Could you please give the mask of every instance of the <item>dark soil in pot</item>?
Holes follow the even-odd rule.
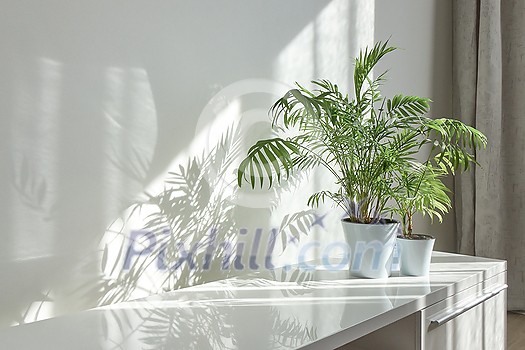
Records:
[[[349,218],[345,218],[341,220],[348,223],[361,224],[365,225],[374,224],[385,224],[383,225],[390,224],[395,224],[399,223],[399,221],[391,219],[388,219],[382,218],[376,221],[373,221],[373,223],[366,223],[350,221],[352,220]]]
[[[413,234],[410,236],[398,236],[398,238],[410,240],[428,240],[435,239],[434,237],[430,235],[418,234]]]

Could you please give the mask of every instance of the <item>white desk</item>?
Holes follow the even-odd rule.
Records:
[[[505,291],[506,263],[502,261],[434,252],[430,278],[394,277],[382,280],[350,279],[345,271],[312,270],[309,280],[302,282],[279,282],[282,271],[275,271],[277,278],[272,276],[268,271],[188,288],[131,302],[122,303],[26,325],[0,330],[0,349],[90,349],[298,349],[333,349],[345,345],[344,349],[482,349],[504,349],[506,329],[506,296]],[[462,310],[467,311],[438,327],[429,322]],[[287,271],[294,281],[302,271]],[[477,302],[478,306],[466,309]]]

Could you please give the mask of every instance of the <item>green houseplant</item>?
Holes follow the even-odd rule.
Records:
[[[320,166],[325,168],[333,175],[337,190],[325,190],[312,194],[308,201],[308,205],[316,206],[328,199],[344,209],[348,217],[342,220],[344,232],[354,257],[351,262],[351,272],[357,276],[377,278],[388,276],[394,243],[400,224],[384,215],[397,213],[406,220],[405,209],[414,207],[402,201],[403,192],[411,191],[415,175],[422,174],[417,193],[426,189],[426,182],[434,173],[437,179],[446,171],[473,162],[473,157],[462,146],[482,144],[474,132],[467,141],[467,133],[459,135],[453,128],[439,127],[439,123],[423,116],[428,112],[430,100],[422,97],[397,95],[390,99],[382,97],[379,89],[385,78],[385,72],[372,79],[371,72],[381,58],[396,49],[380,41],[371,49],[366,49],[355,59],[353,78],[354,97],[341,93],[337,86],[326,80],[312,81],[315,87],[312,91],[298,84],[296,89],[290,90],[271,107],[272,125],[277,137],[258,141],[250,148],[246,157],[239,166],[237,177],[239,187],[246,181],[253,188],[267,186],[271,187],[298,172]],[[432,143],[434,154],[431,160],[424,163],[429,169],[433,165],[432,172],[423,171],[415,156],[427,143],[426,134],[439,135]],[[471,127],[454,120],[452,124],[466,127],[456,129],[471,131]],[[446,203],[446,199],[437,200],[437,207],[427,206],[441,211],[440,203]],[[421,202],[415,199],[416,210]],[[371,242],[380,242],[375,246],[370,246]],[[392,200],[399,206],[390,206]]]
[[[427,118],[422,118],[420,123],[410,125],[407,129],[406,145],[419,152],[425,146],[431,147],[427,152],[426,160],[421,162],[414,158],[409,166],[400,168],[398,172],[398,181],[393,190],[393,198],[395,205],[387,209],[399,215],[402,223],[402,235],[397,238],[397,243],[401,253],[401,273],[406,275],[423,276],[429,273],[431,255],[435,239],[429,235],[413,233],[413,218],[416,213],[427,215],[432,219],[437,218],[442,223],[442,217],[451,207],[451,201],[448,195],[450,191],[444,184],[442,179],[449,174],[455,175],[456,171],[466,171],[470,169],[472,164],[477,165],[474,150],[486,147],[487,139],[480,131],[457,120],[444,118],[434,120]]]

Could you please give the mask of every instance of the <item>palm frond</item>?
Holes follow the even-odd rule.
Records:
[[[290,173],[294,168],[293,154],[300,154],[298,146],[292,141],[279,138],[274,138],[259,141],[249,149],[247,157],[241,163],[238,170],[237,177],[239,187],[241,187],[244,180],[248,181],[253,190],[258,183],[263,188],[266,178],[268,182],[268,186],[271,187],[275,177],[277,182],[281,182],[283,171],[288,179]]]
[[[373,69],[380,59],[390,52],[394,51],[396,48],[388,46],[388,41],[383,43],[379,42],[375,44],[373,48],[370,51],[368,48],[360,52],[359,56],[355,59],[354,68],[354,82],[355,96],[359,104],[362,94],[362,89],[364,84],[367,80]]]
[[[387,99],[387,111],[390,116],[400,115],[404,117],[414,116],[418,116],[426,114],[430,108],[431,99],[414,96],[396,95],[391,99]]]

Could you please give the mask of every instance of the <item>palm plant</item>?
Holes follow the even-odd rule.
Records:
[[[477,165],[474,154],[469,152],[485,147],[487,142],[486,137],[480,131],[457,120],[444,118],[434,119],[420,117],[418,121],[407,124],[405,128],[406,134],[406,146],[419,152],[425,144],[431,146],[425,161],[421,163],[412,158],[408,163],[398,169],[398,183],[393,189],[392,197],[396,205],[387,209],[400,215],[403,229],[403,237],[412,238],[414,213],[418,212],[424,215],[429,215],[432,220],[436,216],[441,223],[443,214],[447,213],[451,206],[451,201],[448,195],[450,191],[444,184],[442,179],[449,174],[454,175],[456,171],[468,171],[472,164]]]
[[[446,174],[460,168],[467,170],[476,157],[467,150],[484,146],[486,142],[484,135],[475,129],[455,120],[447,119],[433,120],[424,116],[429,111],[430,100],[422,97],[397,95],[390,99],[381,96],[380,87],[384,80],[386,72],[372,78],[372,71],[381,58],[396,49],[380,42],[371,49],[366,49],[355,59],[353,79],[354,97],[341,93],[336,85],[326,80],[312,81],[315,89],[311,91],[300,85],[289,91],[271,107],[272,125],[277,134],[282,136],[258,141],[250,148],[246,157],[239,166],[237,177],[239,187],[246,181],[254,188],[266,186],[270,187],[304,170],[320,166],[326,168],[333,176],[338,189],[334,191],[324,190],[311,195],[307,204],[315,206],[329,198],[345,210],[351,223],[377,223],[385,213],[398,213],[404,219],[407,235],[414,211],[435,215],[446,211],[451,202],[440,179]],[[416,157],[425,145],[432,145],[426,162],[418,162]]]
[[[413,218],[415,213],[419,212],[432,218],[437,217],[441,223],[442,215],[447,212],[451,206],[451,202],[448,194],[449,190],[443,183],[441,179],[447,173],[441,169],[436,169],[427,165],[419,164],[414,166],[413,171],[405,171],[400,174],[400,180],[399,185],[395,187],[396,195],[394,196],[395,206],[390,208],[392,212],[397,213],[401,219],[403,237],[412,237],[413,225]]]

